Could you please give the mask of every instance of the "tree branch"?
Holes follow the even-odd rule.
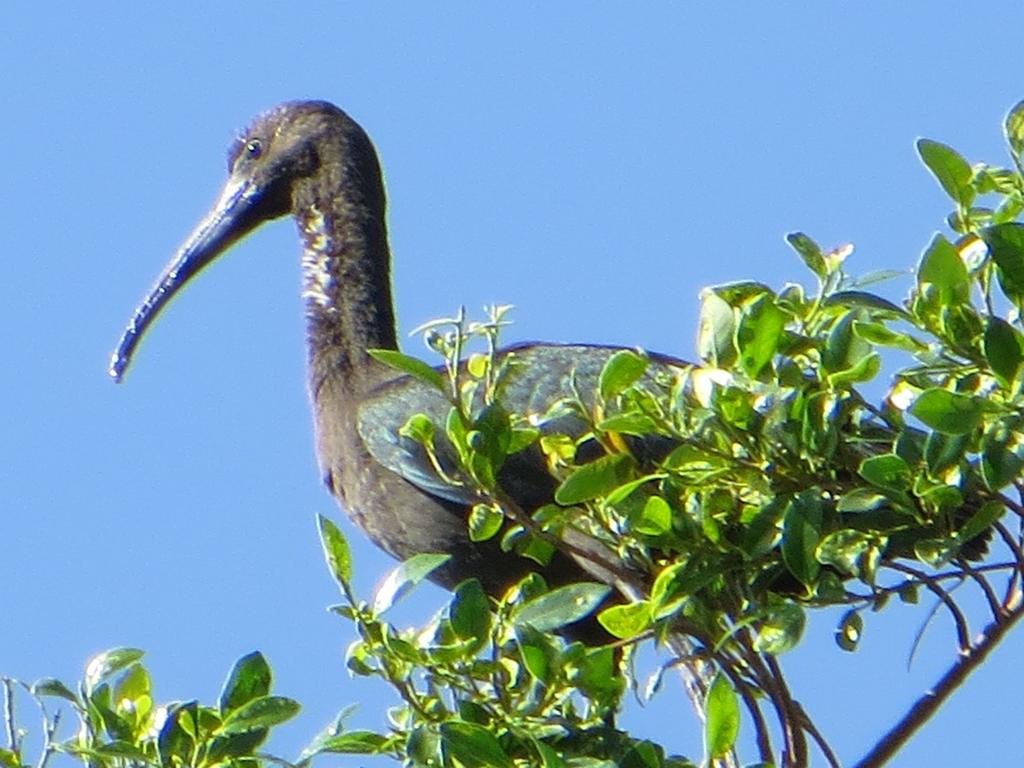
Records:
[[[975,669],[979,667],[1024,613],[1024,607],[1021,603],[1021,593],[1018,591],[1012,608],[1005,619],[994,621],[986,627],[975,645],[967,649],[940,679],[935,686],[918,699],[905,715],[853,768],[876,768],[883,765],[900,750],[913,735],[931,718],[938,709],[957,689]]]

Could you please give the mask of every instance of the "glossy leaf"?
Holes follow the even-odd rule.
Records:
[[[885,454],[864,459],[861,463],[858,472],[863,478],[876,487],[901,492],[909,489],[912,481],[912,474],[910,466],[900,456],[893,454]]]
[[[133,648],[116,648],[97,655],[87,663],[84,684],[87,694],[94,690],[102,680],[118,672],[139,661],[144,655],[144,651]]]
[[[809,269],[820,278],[824,278],[826,274],[826,264],[821,248],[812,238],[801,232],[786,234],[786,241],[800,256]]]
[[[316,753],[357,754],[379,754],[387,743],[387,738],[380,734],[366,730],[353,730],[326,739],[317,745]]]
[[[448,721],[441,724],[440,729],[442,747],[446,753],[467,768],[513,768],[514,764],[493,734],[482,726],[474,723],[455,721]]]
[[[490,602],[480,583],[477,579],[469,579],[459,584],[456,589],[449,612],[452,629],[462,639],[482,640],[486,637],[490,629],[491,623]]]
[[[718,672],[708,691],[705,703],[705,737],[707,754],[712,758],[718,758],[729,752],[733,747],[739,732],[740,718],[738,697],[724,674]]]
[[[367,352],[376,360],[397,370],[412,376],[417,379],[440,391],[446,391],[446,380],[444,375],[420,359],[406,355],[396,350],[382,349],[371,349]]]
[[[1022,349],[1020,333],[1002,318],[993,316],[988,318],[983,339],[983,350],[990,367],[1004,387],[1009,388],[1016,378],[1024,356]]]
[[[1024,304],[1024,224],[1014,222],[993,226],[982,231],[981,235],[997,267],[997,275],[1001,288],[1008,298],[1018,306]]]
[[[329,569],[336,582],[346,590],[352,578],[352,566],[350,549],[347,540],[337,526],[328,518],[322,515],[318,515],[318,523],[322,548]]]
[[[844,614],[836,631],[836,642],[839,647],[845,651],[852,652],[856,650],[862,636],[863,630],[863,619],[859,611],[855,610],[851,610]]]
[[[949,435],[966,435],[975,429],[980,421],[982,413],[982,405],[976,398],[936,387],[926,390],[918,397],[910,408],[910,412],[928,426],[941,433]]]
[[[601,457],[577,468],[556,490],[555,499],[561,505],[570,506],[608,494],[628,478],[628,473],[633,464],[632,458],[627,454],[615,454]]]
[[[381,584],[374,597],[373,608],[375,613],[383,613],[391,607],[413,587],[425,579],[435,570],[443,565],[450,559],[450,555],[429,553],[422,553],[411,557],[392,570]]]
[[[220,712],[225,715],[253,699],[269,694],[272,678],[270,666],[263,655],[257,651],[246,655],[236,661],[222,689],[219,701]]]
[[[468,527],[470,540],[476,542],[486,541],[494,537],[502,528],[505,518],[501,509],[489,504],[477,504],[472,508],[468,521]]]
[[[226,734],[239,733],[273,726],[289,720],[297,714],[301,708],[298,702],[288,698],[279,696],[262,696],[248,702],[231,712],[220,727],[217,733]]]
[[[619,394],[635,383],[645,373],[649,362],[647,358],[630,350],[623,349],[616,352],[609,357],[602,370],[599,379],[599,392],[602,399],[607,401]]]
[[[700,359],[711,366],[724,367],[731,365],[737,357],[735,342],[736,319],[733,307],[713,290],[708,289],[702,292],[697,346]]]
[[[758,651],[774,655],[779,655],[795,647],[802,636],[806,622],[805,613],[799,605],[788,600],[778,602],[769,606],[760,624],[755,640],[755,646]]]
[[[745,311],[741,315],[736,334],[736,343],[739,350],[739,363],[748,376],[755,379],[778,352],[779,341],[786,322],[786,314],[776,306],[773,295],[765,295],[758,299]]]
[[[605,585],[590,583],[579,583],[561,587],[544,594],[525,603],[513,614],[515,625],[528,624],[541,631],[550,631],[579,620],[590,614],[607,596],[612,589]]]
[[[613,636],[620,639],[631,639],[647,631],[652,625],[651,605],[646,601],[611,606],[602,611],[598,616],[599,623]]]
[[[805,585],[813,584],[821,567],[815,556],[816,549],[820,539],[822,527],[822,511],[820,499],[814,492],[808,492],[795,497],[788,506],[783,518],[783,528],[782,551],[783,559],[790,572]]]
[[[939,303],[944,306],[964,303],[970,299],[970,281],[968,272],[957,248],[939,233],[932,240],[925,252],[918,268],[917,278],[919,285],[930,284],[934,286]]]
[[[939,142],[927,139],[920,139],[917,143],[917,148],[922,160],[938,181],[948,196],[964,207],[969,206],[973,200],[974,195],[970,185],[972,174],[970,166],[964,158],[952,148]]]

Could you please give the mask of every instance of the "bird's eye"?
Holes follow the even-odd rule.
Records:
[[[261,156],[263,150],[262,143],[259,139],[251,139],[245,143],[245,152],[250,159],[255,159]]]

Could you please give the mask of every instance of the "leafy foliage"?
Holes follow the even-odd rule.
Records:
[[[742,729],[750,729],[760,764],[807,764],[813,744],[831,766],[839,765],[826,740],[787,686],[779,658],[801,642],[808,610],[839,609],[835,643],[845,652],[856,651],[872,614],[932,596],[953,621],[959,652],[951,670],[860,764],[881,765],[910,736],[1022,614],[1024,432],[1024,223],[1024,107],[1017,105],[1004,123],[1013,168],[970,163],[945,143],[922,139],[917,146],[922,161],[952,202],[948,234],[934,234],[925,245],[906,298],[898,303],[867,289],[879,276],[856,279],[845,271],[853,246],[825,250],[803,232],[786,238],[809,272],[812,287],[741,282],[709,288],[702,293],[697,362],[686,363],[635,350],[607,350],[598,376],[567,374],[561,396],[524,413],[504,396],[521,371],[523,352],[497,345],[510,308],[494,307],[483,322],[469,322],[463,312],[420,329],[443,363],[438,369],[395,351],[373,354],[448,399],[445,419],[414,413],[401,429],[401,438],[421,445],[440,482],[469,488],[476,503],[466,523],[473,541],[493,540],[543,564],[559,549],[593,573],[596,581],[553,588],[531,575],[502,595],[487,595],[475,579],[459,584],[446,608],[423,628],[397,628],[386,618],[390,608],[446,559],[426,552],[399,565],[370,601],[356,595],[349,545],[330,519],[319,520],[325,558],[343,599],[332,610],[359,634],[346,655],[351,674],[380,678],[398,699],[384,732],[347,729],[345,712],[297,759],[300,766],[325,753],[388,755],[410,766],[499,766],[680,768],[696,763],[615,729],[613,718],[630,683],[632,650],[648,639],[666,645],[689,675],[691,696],[704,718],[705,764],[735,766]],[[60,742],[55,721],[45,714],[44,755],[63,751],[91,765],[257,765],[268,730],[297,712],[295,701],[270,695],[270,669],[258,653],[239,659],[215,708],[188,702],[156,707],[140,651],[119,648],[92,660],[77,691],[53,679],[27,689],[37,700],[64,699],[82,722],[77,736]],[[503,487],[503,469],[529,453],[553,476],[554,498],[535,509],[520,509]],[[991,615],[982,635],[973,633],[953,589],[974,585]],[[610,639],[593,648],[552,634],[593,614]],[[26,763],[21,737],[12,737],[0,766]],[[666,665],[647,687],[657,690]]]

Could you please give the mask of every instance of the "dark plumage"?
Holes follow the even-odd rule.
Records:
[[[141,335],[176,291],[207,264],[264,221],[293,214],[303,243],[304,296],[308,326],[308,370],[320,465],[328,487],[354,522],[377,544],[398,559],[422,552],[450,553],[450,562],[434,574],[435,581],[450,588],[465,578],[476,577],[494,595],[538,566],[532,561],[500,550],[497,538],[480,544],[469,542],[465,518],[474,499],[470,492],[441,484],[415,444],[397,437],[397,430],[413,412],[428,412],[441,421],[449,406],[438,392],[377,362],[366,353],[369,348],[397,349],[389,273],[390,261],[385,222],[385,198],[377,156],[365,132],[341,110],[325,102],[291,102],[260,116],[233,144],[228,157],[230,176],[216,205],[188,239],[137,311],[111,362],[111,375],[120,380]],[[510,410],[543,412],[552,401],[567,394],[574,379],[582,395],[594,391],[598,372],[614,349],[589,346],[528,345],[512,350],[525,364],[516,368],[504,396]],[[504,468],[500,478],[504,491],[528,512],[549,501],[555,488],[538,450],[517,454]],[[551,584],[559,584],[589,578],[579,563],[559,553],[542,571]],[[652,369],[673,366],[677,361],[659,357]],[[583,562],[589,571],[608,578],[593,562]],[[582,433],[583,423],[568,428]]]

